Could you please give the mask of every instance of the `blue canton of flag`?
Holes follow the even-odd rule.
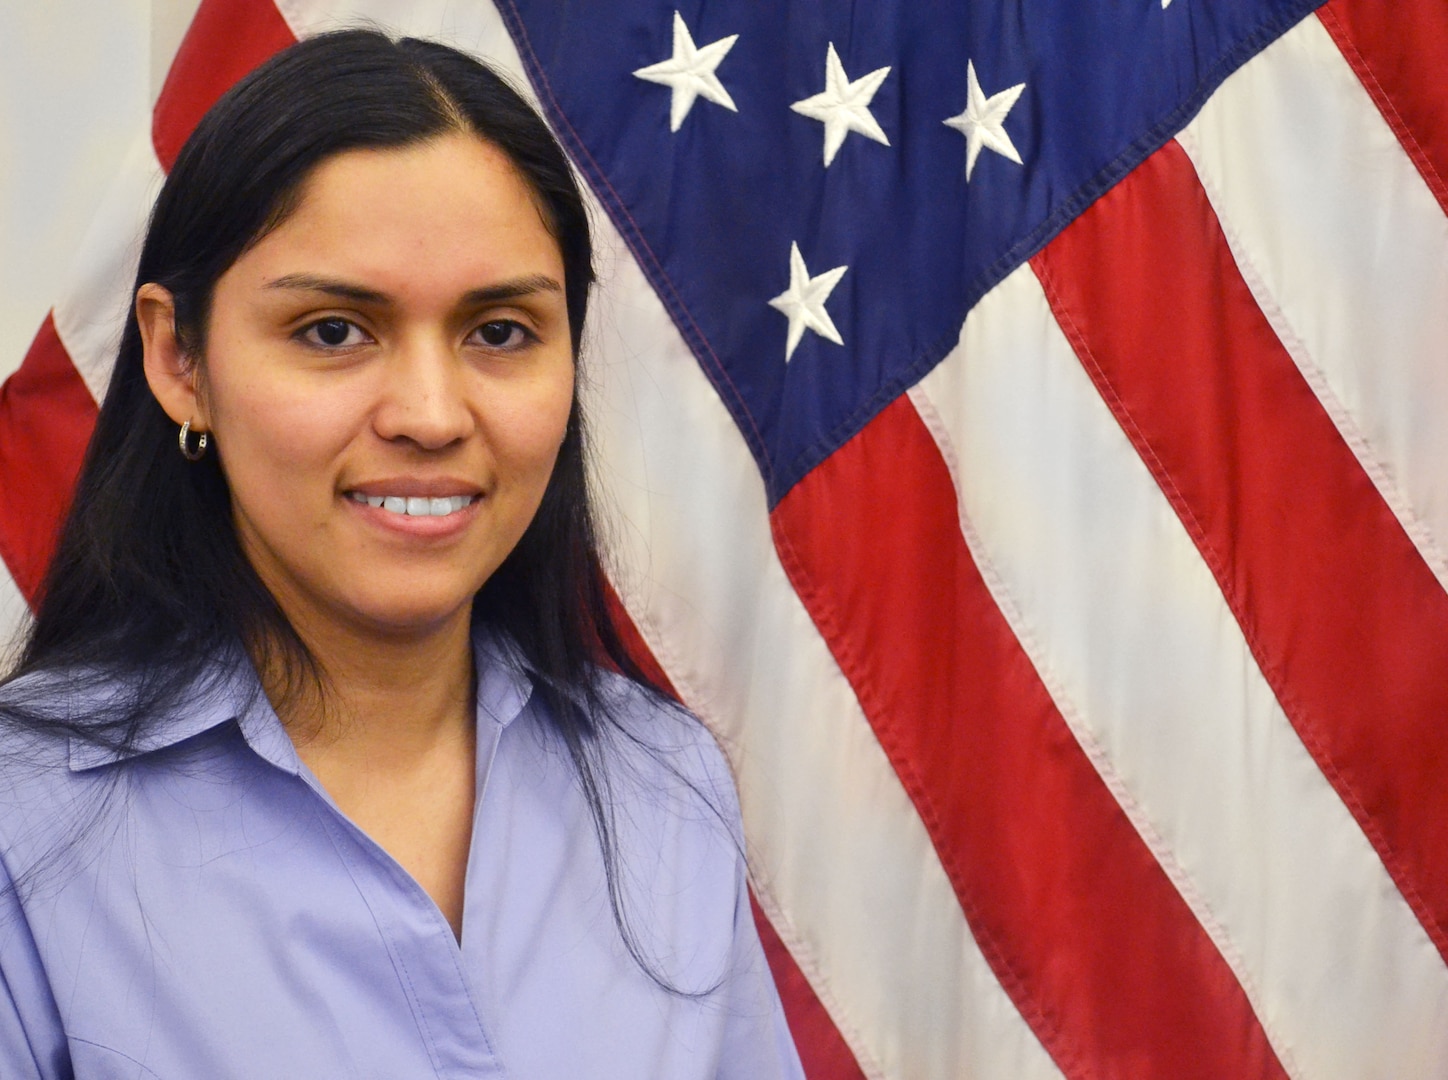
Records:
[[[1110,186],[1176,133],[1227,75],[1321,0],[1237,0],[1169,8],[1154,1],[914,4],[653,4],[562,5],[521,1],[501,5],[549,114],[743,431],[774,501],[955,347],[966,312]]]

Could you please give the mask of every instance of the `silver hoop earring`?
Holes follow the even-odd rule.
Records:
[[[190,447],[188,438],[190,433],[190,421],[188,420],[181,425],[179,436],[179,444],[181,453],[188,461],[195,462],[200,460],[205,454],[208,444],[208,435],[205,431],[198,433],[196,445],[194,452]]]

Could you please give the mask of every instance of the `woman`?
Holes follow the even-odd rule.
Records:
[[[733,790],[722,758],[700,727],[642,684],[607,620],[589,510],[574,369],[591,278],[587,218],[566,162],[539,117],[491,71],[440,45],[355,31],[312,39],[278,56],[230,92],[197,127],[161,192],[142,253],[134,308],[27,650],[0,696],[7,752],[0,774],[0,1075],[8,1077],[768,1077],[800,1074],[749,916]]]

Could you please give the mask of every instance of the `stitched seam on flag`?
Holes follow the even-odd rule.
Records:
[[[771,926],[806,979],[839,1035],[845,1042],[861,1070],[869,1080],[886,1080],[886,1073],[882,1065],[860,1048],[865,1045],[859,1029],[849,1021],[841,1021],[842,1010],[830,984],[819,978],[818,958],[797,932],[794,924],[783,912],[769,891],[762,888],[751,864],[749,876],[756,900]]]
[[[1357,47],[1349,31],[1329,5],[1326,4],[1315,13],[1322,24],[1375,104],[1440,205],[1448,213],[1448,181],[1438,172],[1432,159],[1402,116],[1385,87],[1378,81],[1376,73],[1367,59]]]
[[[1300,739],[1367,837],[1393,882],[1438,951],[1448,956],[1448,927],[1438,919],[1433,907],[1416,885],[1411,865],[1389,840],[1378,819],[1370,816],[1365,804],[1327,752],[1318,735],[1319,727],[1316,718],[1295,696],[1285,693],[1276,671],[1262,664],[1258,663]],[[1445,584],[1438,571],[1441,554],[1426,525],[1421,525],[1412,510],[1399,511],[1408,504],[1406,498],[1395,499],[1379,485],[1379,474],[1370,466],[1371,456],[1359,453],[1355,426],[1344,428],[1331,404],[1337,400],[1329,391],[1327,397],[1317,396],[1318,403],[1338,429],[1337,435],[1344,441],[1420,559],[1441,586]],[[1304,370],[1298,358],[1308,354],[1294,336],[1281,338],[1281,345],[1297,365],[1299,374],[1316,395],[1319,383],[1312,377],[1316,369]],[[1243,271],[1242,276],[1274,334],[1280,329],[1269,307],[1262,304],[1250,275]],[[1218,215],[1218,224],[1236,260],[1235,236]],[[1206,185],[1197,175],[1215,214],[1214,190]],[[1241,610],[1223,587],[1240,625]],[[1326,7],[1318,15],[1333,17]],[[1382,470],[1391,478],[1391,467],[1385,465]],[[1352,58],[1344,53],[1343,58],[1352,67]],[[1334,40],[1340,51],[1348,47]],[[1196,162],[1188,152],[1188,159],[1196,169]],[[1331,34],[1329,27],[1320,19],[1321,26]],[[1257,657],[1255,641],[1248,639]],[[1417,542],[1425,536],[1424,547]]]
[[[726,404],[758,465],[767,488],[773,490],[775,482],[773,468],[762,433],[757,428],[743,396],[680,295],[629,210],[567,117],[538,56],[514,0],[496,0],[500,15],[519,48],[520,56],[548,115],[575,164],[580,167],[612,219],[691,350]]]
[[[949,472],[957,497],[958,518],[962,537],[995,604],[1009,626],[1074,739],[1132,826],[1218,951],[1242,989],[1257,1020],[1285,1072],[1296,1080],[1304,1076],[1291,1057],[1285,1038],[1267,1022],[1265,994],[1248,969],[1238,944],[1155,824],[1115,766],[1111,756],[1092,731],[1052,667],[1031,622],[991,559],[965,507],[958,454],[951,433],[927,393],[918,385],[909,391],[910,401],[934,439]]]
[[[641,229],[563,111],[529,36],[515,0],[497,0],[498,10],[519,48],[522,60],[558,133],[595,190],[698,360],[736,421],[762,473],[772,510],[799,481],[908,388],[919,381],[950,352],[955,335],[947,333],[917,352],[918,357],[868,396],[842,420],[795,455],[783,470],[776,470],[746,401],[674,286],[661,260],[654,254]],[[1240,39],[1199,80],[1193,92],[1179,106],[1132,141],[1015,244],[988,266],[966,288],[956,325],[981,298],[1015,268],[1036,254],[1077,216],[1171,138],[1194,117],[1219,85],[1245,62],[1326,0],[1300,0]],[[780,471],[788,478],[788,486],[781,488]]]
[[[1268,669],[1274,666],[1266,659],[1254,625],[1246,623],[1242,617],[1242,609],[1224,559],[1208,537],[1206,531],[1150,441],[1137,423],[1102,366],[1095,357],[1086,338],[1062,298],[1048,264],[1039,259],[1032,267],[1041,283],[1051,310],[1098,391],[1150,471],[1185,527],[1209,568],[1237,618],[1250,650],[1276,692],[1283,681]]]
[[[983,929],[985,918],[959,885],[968,879],[953,851],[942,851],[937,839],[946,832],[935,802],[899,744],[895,730],[871,680],[864,676],[869,666],[858,661],[842,631],[827,589],[817,588],[795,548],[771,514],[771,529],[784,569],[864,709],[871,728],[926,827],[936,855],[945,870],[978,947],[1017,1010],[1061,1070],[1075,1080],[1086,1080],[1097,1075],[1080,1048],[1065,1040],[1061,1024],[1036,995],[1029,992],[1023,976],[1018,973],[993,935]]]
[[[1197,178],[1212,207],[1237,268],[1262,313],[1346,443],[1440,584],[1448,591],[1448,564],[1436,537],[1398,483],[1391,463],[1377,455],[1368,438],[1333,390],[1326,375],[1291,322],[1235,228],[1224,214],[1225,202],[1218,187],[1199,165],[1200,147],[1193,133],[1185,129],[1176,140],[1193,165]]]
[[[1096,359],[1085,337],[1062,298],[1048,263],[1042,259],[1032,263],[1032,268],[1041,284],[1052,312],[1102,397],[1146,463],[1156,481],[1184,523],[1223,589],[1227,589],[1223,560],[1208,539],[1204,529],[1151,444],[1136,422],[1101,365]]]
[[[1206,73],[1193,92],[1178,107],[1131,142],[1057,206],[1055,210],[978,275],[965,290],[966,301],[958,312],[957,326],[980,299],[1017,267],[1038,253],[1075,218],[1181,130],[1194,118],[1221,83],[1252,57],[1311,13],[1323,0],[1304,0],[1256,29],[1225,54]],[[889,380],[840,423],[796,456],[785,471],[795,477],[789,488],[776,492],[770,482],[771,508],[831,452],[861,430],[878,412],[923,378],[950,353],[957,335],[948,333],[922,351],[921,358],[905,367],[898,376]]]
[[[1095,357],[1057,290],[1049,267],[1040,260],[1032,264],[1047,296],[1048,304],[1094,384],[1175,510],[1217,582],[1254,659],[1284,711],[1294,731],[1378,853],[1388,873],[1439,952],[1448,951],[1448,937],[1412,879],[1395,847],[1391,844],[1318,735],[1318,723],[1299,697],[1292,692],[1280,669],[1267,652],[1217,549],[1210,543],[1201,524]]]
[[[785,917],[763,873],[756,872],[754,861],[747,860],[750,881],[757,900],[813,990],[861,1068],[871,1080],[884,1080],[887,1074],[883,1066],[870,1052],[860,1027],[852,1021],[835,993],[833,981],[826,976],[814,950],[803,945],[794,928],[794,923]],[[724,727],[710,703],[710,699],[686,673],[688,667],[647,615],[629,612],[638,632],[688,707],[705,725],[725,749],[732,744],[720,734]],[[725,759],[734,774],[733,756],[726,752]],[[746,852],[751,847],[746,834]]]

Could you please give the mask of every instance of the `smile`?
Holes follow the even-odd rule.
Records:
[[[461,511],[476,501],[477,496],[460,495],[444,497],[412,497],[369,495],[354,491],[347,494],[353,501],[393,513],[413,517],[442,517]]]

